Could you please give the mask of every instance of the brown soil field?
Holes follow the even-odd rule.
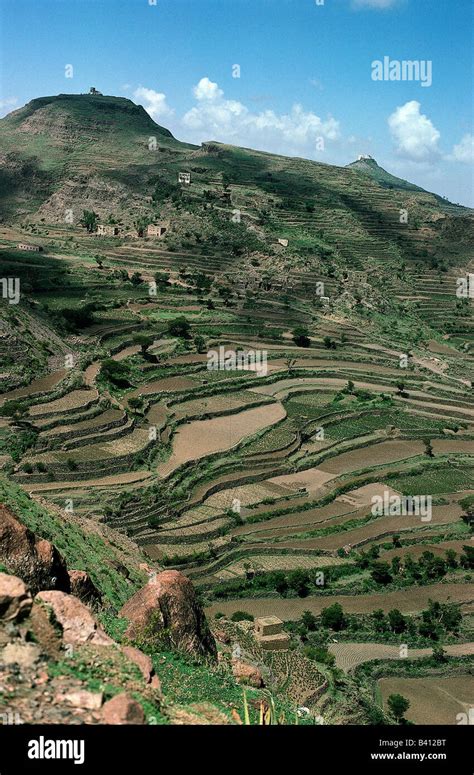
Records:
[[[474,676],[466,674],[449,677],[435,677],[403,678],[391,677],[383,678],[378,681],[378,686],[383,699],[384,705],[391,694],[400,694],[410,701],[410,706],[405,715],[408,720],[416,724],[451,725],[459,724],[460,719],[459,714],[469,714],[469,710],[474,706]]]
[[[116,485],[129,484],[147,479],[152,475],[149,471],[135,471],[93,479],[70,482],[31,483],[22,485],[23,489],[28,492],[42,492],[59,490],[78,489],[79,486],[82,490],[91,487],[108,487]]]
[[[182,391],[191,389],[197,387],[198,385],[195,381],[190,378],[181,376],[169,377],[147,383],[134,390],[127,394],[127,400],[136,396],[151,394],[163,391]]]
[[[317,616],[326,607],[338,602],[347,613],[369,613],[380,608],[386,612],[396,608],[406,614],[418,612],[426,608],[430,599],[442,602],[455,602],[467,604],[474,600],[474,586],[460,583],[450,584],[436,583],[436,584],[393,591],[363,595],[335,595],[311,596],[304,598],[246,598],[219,601],[206,608],[208,615],[212,616],[219,611],[229,616],[236,611],[245,611],[256,617],[262,617],[274,615],[286,621],[299,619],[307,609]]]
[[[365,662],[380,659],[401,660],[399,646],[376,643],[342,642],[333,642],[328,647],[330,652],[335,656],[337,667],[347,672]],[[474,655],[474,642],[469,643],[448,645],[444,647],[447,653],[452,656]],[[408,648],[407,660],[417,659],[432,655],[432,648]]]
[[[68,372],[68,369],[61,369],[38,379],[34,380],[27,386],[13,390],[7,393],[0,394],[0,405],[9,400],[21,398],[28,396],[32,396],[37,394],[50,391],[58,384],[62,381]]]
[[[131,345],[116,353],[112,355],[112,359],[116,361],[121,361],[127,358],[140,352],[142,348],[138,345]]]
[[[308,525],[309,527],[320,522],[343,515],[348,513],[349,508],[346,504],[340,503],[336,500],[326,506],[276,517],[262,522],[250,523],[237,527],[233,532],[234,535],[251,535],[259,534],[266,535],[270,532],[281,530],[291,529]]]
[[[29,413],[32,417],[40,416],[44,414],[55,413],[66,413],[72,409],[75,409],[83,406],[98,396],[97,390],[74,390],[62,397],[47,403],[42,403],[31,407]]]
[[[383,538],[384,534],[391,535],[395,533],[403,534],[403,531],[425,527],[429,523],[422,523],[419,516],[385,516],[378,518],[364,526],[329,535],[313,538],[290,541],[279,545],[291,548],[313,548],[328,551],[334,551],[346,545],[357,546],[363,542],[369,543],[371,539]],[[428,526],[451,523],[458,520],[461,510],[457,506],[434,506],[433,510],[432,519]],[[457,513],[453,509],[459,509]]]
[[[343,453],[322,463],[319,467],[322,470],[337,475],[364,468],[374,466],[395,462],[419,455],[424,453],[424,445],[419,441],[389,440],[355,450]]]
[[[305,487],[309,494],[314,494],[321,489],[321,486],[335,477],[335,475],[326,472],[318,468],[310,468],[297,473],[281,475],[268,480],[269,483],[273,483],[287,489],[292,492],[296,491],[302,487]]]
[[[242,411],[235,415],[230,415],[199,421],[194,421],[181,426],[173,439],[173,452],[170,459],[165,463],[160,465],[157,470],[160,475],[166,476],[179,466],[188,461],[198,459],[213,453],[230,449],[247,436],[277,422],[286,416],[284,408],[278,403],[272,404]]]
[[[83,379],[84,377],[84,383],[88,386],[92,386],[95,382],[95,380],[101,368],[101,363],[98,361],[92,363],[85,369]]]

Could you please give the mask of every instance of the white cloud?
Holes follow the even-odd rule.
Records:
[[[447,158],[448,160],[466,163],[474,163],[474,135],[468,133],[464,135],[459,144],[455,145],[451,154]]]
[[[412,100],[399,107],[395,111],[388,119],[389,127],[396,146],[396,152],[401,156],[416,162],[430,161],[439,156],[438,141],[440,137],[440,133],[434,126],[428,117],[420,113],[420,102]]]
[[[207,77],[203,77],[195,87],[194,86],[193,92],[197,100],[210,100],[214,101],[223,96],[223,91],[219,88],[217,83],[213,82]]]
[[[8,97],[10,98],[0,99],[0,114],[5,115],[9,113],[13,109],[14,109],[18,102],[18,97]]]
[[[353,7],[356,8],[388,9],[393,7],[397,4],[399,0],[353,0]]]
[[[339,122],[331,116],[324,120],[311,111],[305,111],[301,105],[295,103],[290,111],[281,115],[271,110],[253,112],[240,101],[226,99],[223,92],[218,85],[205,77],[200,80],[193,91],[198,103],[183,116],[182,122],[185,127],[193,132],[195,142],[213,139],[282,153],[313,155],[317,141],[321,138],[332,141],[338,140],[340,136]]]
[[[134,91],[134,98],[143,102],[143,106],[150,116],[155,120],[171,117],[174,114],[174,110],[169,107],[166,102],[166,97],[164,93],[159,93],[150,88],[140,87]]]

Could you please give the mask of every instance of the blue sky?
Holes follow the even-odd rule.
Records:
[[[85,92],[92,84],[104,93],[126,96],[141,104],[180,139],[197,143],[211,139],[339,164],[349,163],[360,153],[369,153],[390,171],[459,202],[473,205],[473,131],[472,84],[473,14],[471,0],[235,0],[156,0],[156,6],[149,0],[0,0],[2,57],[0,79],[0,105],[4,114],[35,97],[66,92]],[[372,62],[385,59],[432,62],[432,84],[424,87],[420,81],[372,80]],[[73,66],[73,78],[65,78],[66,65]],[[233,65],[240,65],[240,78],[233,77]]]

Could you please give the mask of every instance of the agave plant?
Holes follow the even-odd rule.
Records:
[[[266,726],[273,725],[284,725],[286,722],[286,718],[283,712],[278,716],[275,704],[274,699],[271,693],[264,690],[258,704],[258,720],[254,725]],[[244,688],[243,693],[243,719],[235,708],[232,711],[232,715],[237,724],[242,725],[252,725],[250,714],[249,704],[246,692]],[[294,725],[299,723],[297,712],[295,713],[295,718]]]

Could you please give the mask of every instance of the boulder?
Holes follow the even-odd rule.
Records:
[[[145,639],[152,644],[168,641],[173,648],[200,657],[207,657],[215,660],[217,655],[216,644],[207,623],[202,607],[198,601],[192,582],[177,570],[167,570],[159,574],[133,596],[122,608],[119,615],[128,619],[130,624],[125,634],[132,639]]]
[[[41,656],[41,649],[35,643],[28,643],[20,641],[7,644],[4,648],[0,660],[3,664],[8,665],[17,664],[20,668],[25,669],[32,668]]]
[[[88,607],[77,598],[65,593],[56,591],[44,591],[37,594],[35,598],[35,605],[44,605],[55,623],[59,625],[62,633],[62,640],[64,644],[78,644],[89,643],[100,646],[114,645],[114,641],[99,627]]]
[[[154,670],[151,658],[138,649],[132,646],[122,646],[122,651],[128,659],[138,666],[146,683],[150,683],[151,681]]]
[[[92,605],[100,602],[101,596],[87,572],[80,570],[70,570],[68,572],[70,583],[70,593],[78,598],[83,602]]]
[[[126,693],[120,693],[104,704],[102,708],[101,717],[102,724],[119,725],[136,725],[145,723],[145,715],[141,705]]]
[[[0,620],[4,621],[11,621],[20,620],[29,614],[32,606],[32,598],[26,585],[20,578],[1,572],[0,573]]]
[[[264,686],[263,676],[260,670],[256,667],[240,660],[232,660],[232,671],[237,683],[241,683],[250,685],[256,688],[260,688]]]
[[[0,559],[13,574],[17,575],[27,583],[33,595],[41,590],[50,589],[56,589],[66,592],[70,592],[70,582],[65,561],[54,545],[45,539],[40,538],[19,521],[13,512],[7,506],[0,504]]]

